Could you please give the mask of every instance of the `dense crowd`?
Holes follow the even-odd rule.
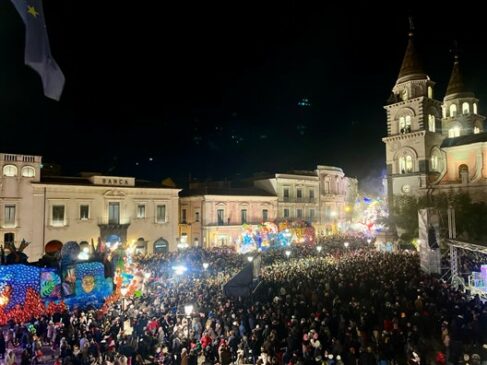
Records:
[[[43,343],[51,345],[56,354],[55,363],[80,365],[97,364],[170,364],[181,365],[214,364],[366,365],[427,364],[487,364],[487,306],[477,297],[471,298],[453,289],[440,278],[422,273],[419,269],[419,255],[409,252],[384,253],[373,250],[367,242],[342,237],[331,240],[320,253],[314,248],[293,248],[288,258],[282,250],[272,250],[262,253],[261,285],[250,298],[225,298],[221,286],[247,263],[246,257],[224,250],[213,251],[189,250],[178,254],[138,258],[136,264],[151,275],[142,296],[113,306],[105,316],[94,308],[84,308],[32,320],[35,332],[25,324],[11,323],[0,337],[0,352],[5,364],[12,365],[15,360],[9,353],[14,345],[23,346],[22,365],[39,362]],[[189,270],[182,275],[175,275],[172,268],[175,264],[185,264]],[[190,304],[195,308],[190,315],[185,315],[184,306]],[[201,267],[204,262],[210,264],[206,270]],[[344,246],[344,240],[353,244]]]

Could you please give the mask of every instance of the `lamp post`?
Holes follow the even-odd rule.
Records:
[[[349,242],[347,241],[345,243],[344,241],[344,246],[347,250],[349,246]]]
[[[291,254],[291,251],[290,250],[286,250],[285,253],[286,257],[289,258]]]
[[[209,265],[207,262],[204,262],[203,265],[203,269],[206,271],[208,269]]]
[[[253,256],[248,256],[247,259],[250,264],[253,260]]]
[[[369,238],[368,237],[367,242],[370,246],[371,241],[372,242],[371,238]]]
[[[125,316],[126,304],[125,299],[126,301],[126,295],[128,291],[128,289],[127,287],[123,287],[119,289],[122,296],[122,331],[124,331],[125,325]]]
[[[330,214],[331,218],[332,216],[333,222],[332,229],[332,233],[335,234],[337,233],[336,225],[336,221],[337,213],[336,211],[332,211]]]
[[[321,253],[322,249],[322,248],[321,244],[320,246],[317,246],[316,248],[318,252],[318,254]]]
[[[184,306],[184,311],[187,318],[188,324],[188,340],[190,337],[190,330],[191,322],[190,322],[192,311],[193,313],[193,308],[194,308],[192,304],[189,304]]]

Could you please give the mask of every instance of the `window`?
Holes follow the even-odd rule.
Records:
[[[165,223],[166,221],[166,204],[156,205],[156,222],[159,223]]]
[[[311,208],[310,207],[309,214],[309,218],[310,222],[313,222],[314,220],[315,214],[315,210]]]
[[[24,166],[21,172],[23,177],[35,177],[35,169],[31,166]]]
[[[15,234],[13,233],[5,233],[4,236],[4,243],[14,243],[15,238]]]
[[[290,189],[286,188],[283,190],[283,197],[286,199],[290,198],[289,197],[289,190]]]
[[[309,196],[310,200],[313,200],[315,198],[315,194],[314,189],[310,189],[312,190],[309,190]]]
[[[448,137],[451,138],[459,137],[460,136],[460,132],[461,130],[459,126],[455,126],[455,127],[449,129],[448,133]]]
[[[187,211],[186,209],[182,209],[181,215],[181,219],[182,223],[186,223]]]
[[[302,218],[303,214],[302,213],[302,209],[297,209],[296,213],[297,211],[297,218]]]
[[[447,110],[445,106],[443,104],[442,107],[442,117],[445,118],[447,117]]]
[[[470,108],[469,103],[465,102],[462,105],[462,114],[469,114],[470,112]]]
[[[409,115],[405,116],[403,116],[399,118],[399,125],[400,133],[402,134],[411,132],[411,116]]]
[[[480,128],[476,126],[474,128],[474,134],[479,134],[480,132]]]
[[[477,103],[473,103],[473,113],[476,114],[477,114]]]
[[[450,117],[455,117],[457,114],[457,108],[456,104],[451,104],[449,108],[450,112]]]
[[[286,208],[283,210],[283,214],[284,218],[289,218],[289,210],[290,209]]]
[[[138,204],[137,207],[136,217],[140,219],[144,219],[146,216],[146,206],[143,204]]]
[[[436,130],[436,125],[435,116],[431,114],[429,114],[428,117],[428,130],[431,132],[435,132]]]
[[[297,189],[297,198],[300,199],[302,198],[302,189]]]
[[[428,91],[428,98],[432,99],[433,97],[433,90],[431,86],[428,86],[427,93]]]
[[[63,205],[53,205],[52,208],[52,223],[56,225],[64,225],[65,219],[65,206]]]
[[[268,220],[268,211],[267,209],[263,209],[262,212],[262,218],[263,222],[267,222]]]
[[[246,209],[242,209],[241,212],[241,222],[242,224],[246,224],[247,222],[247,211]]]
[[[326,179],[325,182],[325,193],[330,193],[330,183],[329,179]]]
[[[16,207],[15,205],[5,205],[5,211],[4,220],[4,224],[9,225],[15,225],[15,221]]]
[[[405,155],[399,158],[399,170],[401,174],[412,173],[413,171],[413,159],[411,155]]]
[[[120,224],[120,203],[116,202],[110,202],[109,205],[109,215],[108,220],[109,218],[109,224]]]
[[[17,176],[17,167],[14,165],[5,165],[3,168],[3,175],[8,177],[12,177]]]
[[[89,205],[80,205],[80,220],[88,220],[89,218]]]
[[[431,167],[432,171],[437,171],[439,170],[438,165],[439,161],[438,155],[434,154],[431,157]]]
[[[195,222],[199,222],[200,220],[200,214],[199,212],[195,212]]]
[[[465,164],[463,164],[459,166],[459,177],[462,182],[462,184],[466,184],[468,181],[468,173],[469,175],[468,166]]]
[[[224,223],[224,210],[222,209],[218,209],[217,212],[217,217],[218,225],[223,225]]]

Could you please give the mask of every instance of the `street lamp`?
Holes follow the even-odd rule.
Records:
[[[203,269],[206,271],[208,269],[209,265],[207,262],[204,262],[203,265]]]
[[[369,244],[373,241],[369,238],[367,240],[368,245]]]
[[[126,295],[128,291],[128,287],[122,287],[120,290],[120,292],[122,296],[122,311],[125,311],[125,301]]]
[[[344,242],[344,247],[347,248],[349,247],[349,242],[345,241],[347,242]]]
[[[193,311],[193,305],[189,304],[190,305],[185,305],[184,307],[184,311],[186,316],[190,316]]]
[[[319,254],[322,250],[322,246],[317,246],[317,248],[316,248]]]
[[[190,336],[190,330],[191,322],[190,324],[191,315],[193,311],[193,305],[191,304],[184,306],[184,311],[187,318],[188,326],[188,340]]]
[[[128,291],[128,287],[121,287],[120,290],[120,292],[122,296],[122,331],[124,331],[125,325],[125,319],[126,301],[125,303],[127,293]]]
[[[286,257],[289,258],[291,254],[291,251],[290,250],[286,250],[285,253]]]
[[[253,256],[248,256],[247,259],[250,264],[253,260]]]

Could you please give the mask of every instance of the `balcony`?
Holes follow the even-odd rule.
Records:
[[[317,199],[315,198],[294,198],[284,197],[278,201],[281,203],[284,203],[282,202],[288,203],[307,204],[315,204],[317,203]]]

